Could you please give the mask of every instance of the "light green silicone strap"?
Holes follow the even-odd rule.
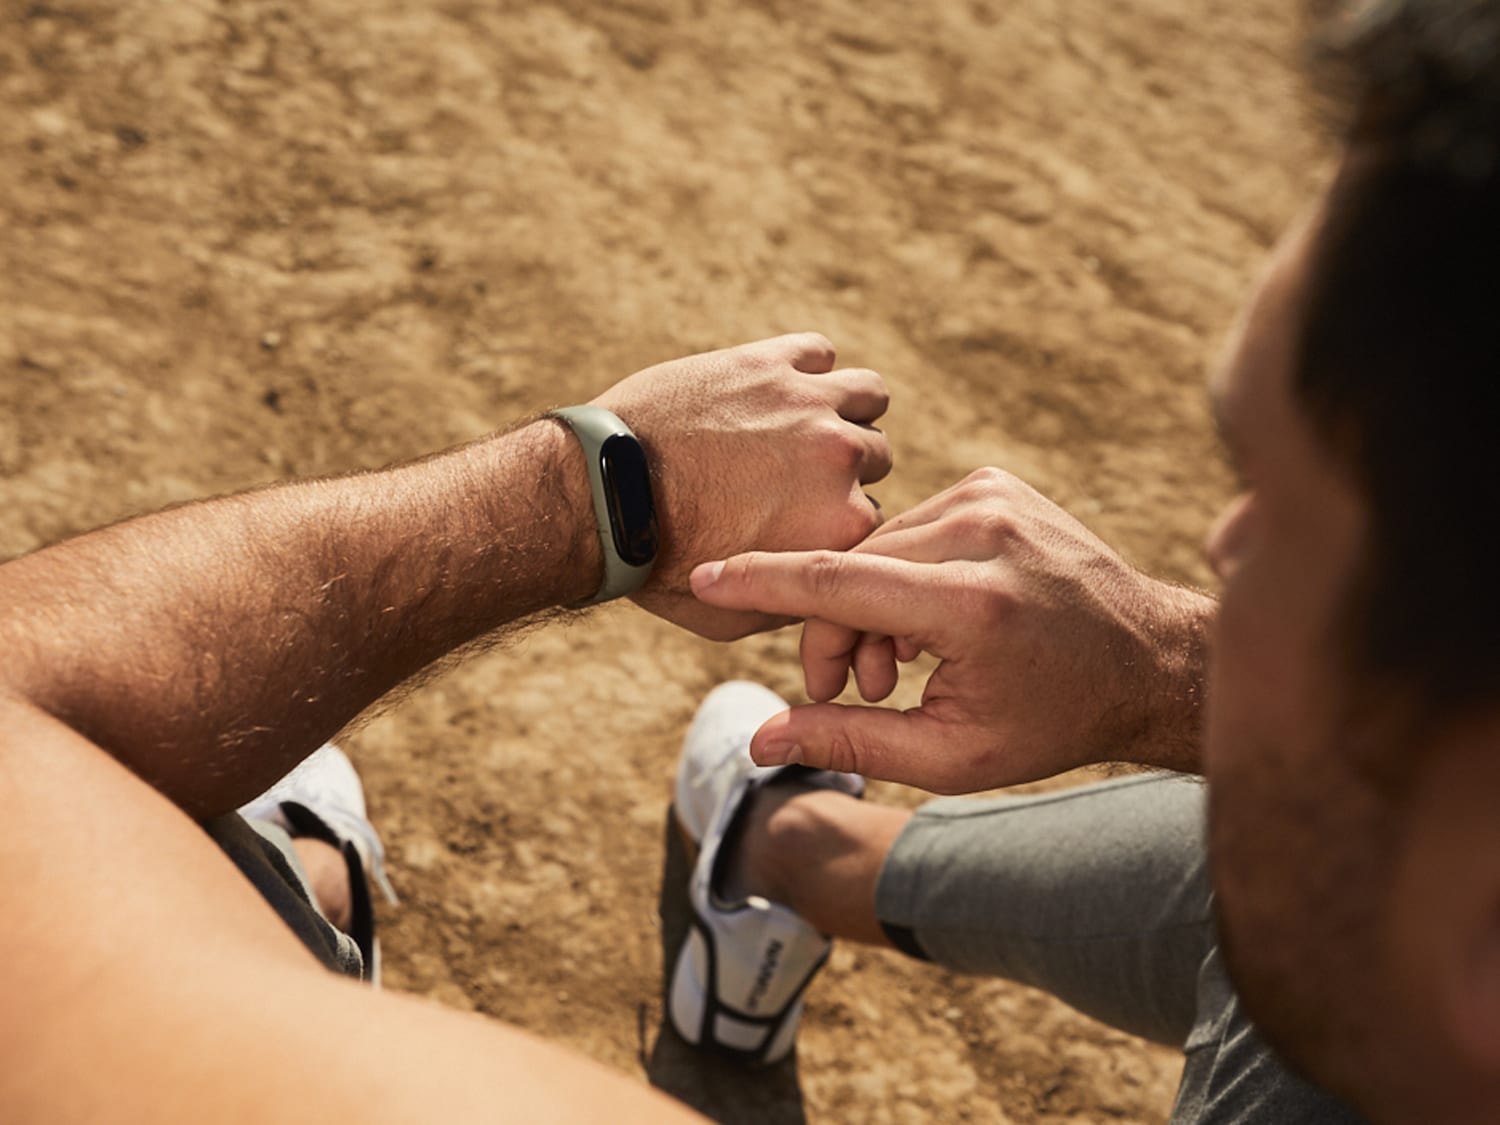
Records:
[[[595,595],[579,605],[594,605],[628,595],[640,587],[652,573],[653,563],[635,566],[622,559],[615,549],[609,507],[604,485],[601,455],[602,446],[611,437],[618,435],[634,436],[631,430],[612,412],[596,407],[586,405],[557,409],[547,413],[571,429],[584,451],[603,563],[603,581]]]

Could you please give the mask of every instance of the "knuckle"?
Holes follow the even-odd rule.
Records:
[[[746,591],[753,590],[761,572],[759,552],[749,552],[737,556],[729,560],[720,581],[727,579],[737,588]]]
[[[877,371],[867,368],[851,368],[846,371],[846,375],[853,381],[858,382],[864,391],[879,401],[888,402],[890,393],[886,381]]]
[[[966,541],[976,540],[984,534],[985,528],[984,513],[979,508],[969,507],[956,511],[947,517],[952,530]]]
[[[830,513],[830,517],[822,529],[829,542],[842,550],[850,549],[862,542],[881,526],[881,519],[873,504],[861,498],[853,498],[835,513]]]
[[[834,353],[835,349],[834,345],[828,337],[821,332],[813,331],[808,331],[800,334],[797,338],[801,345],[808,350],[814,350],[829,354]]]
[[[827,745],[827,768],[840,772],[861,773],[864,755],[862,746],[847,729],[840,727],[831,731]]]
[[[1006,512],[991,509],[979,513],[977,520],[977,533],[987,548],[997,553],[1019,538],[1019,529],[1015,521]]]
[[[782,366],[781,357],[770,348],[758,347],[751,347],[743,354],[743,367],[756,372],[778,369]]]
[[[1002,469],[991,466],[977,469],[964,480],[964,490],[966,497],[981,500],[991,500],[1002,499],[1010,495],[1016,478],[1011,474]]]
[[[955,598],[966,618],[987,635],[1008,627],[1014,619],[1020,603],[1013,593],[997,584],[993,578],[977,567],[966,567]]]
[[[846,425],[819,399],[816,415],[809,420],[810,438],[816,448],[825,451],[837,451],[852,444]]]
[[[813,441],[822,459],[836,467],[840,473],[852,473],[861,462],[862,452],[859,444],[844,425],[835,421],[826,421],[818,424],[814,432]]]
[[[822,598],[834,594],[838,589],[843,577],[845,566],[843,553],[826,549],[814,552],[808,562],[804,575],[808,589],[815,597]]]
[[[990,504],[968,506],[953,513],[948,518],[951,528],[966,544],[982,548],[987,557],[1006,553],[1008,548],[1020,538],[1020,530],[1016,521],[1009,513]]]

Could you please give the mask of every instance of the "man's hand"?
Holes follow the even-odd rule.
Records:
[[[626,421],[645,446],[651,465],[661,530],[661,546],[652,578],[634,597],[640,605],[668,620],[715,639],[729,639],[785,622],[765,615],[709,607],[693,598],[687,579],[694,565],[748,550],[845,549],[859,542],[880,524],[878,512],[861,488],[889,473],[892,458],[886,437],[871,426],[886,410],[889,395],[878,373],[862,369],[834,370],[835,350],[824,336],[806,332],[656,365],[625,379],[593,401]]]
[[[1195,769],[1210,598],[1150,578],[1133,569],[1073,518],[1012,475],[985,468],[887,524],[851,552],[751,553],[699,568],[691,578],[697,596],[714,606],[807,618],[801,650],[808,691],[816,702],[770,718],[754,736],[751,754],[763,766],[794,760],[953,794],[1035,780],[1087,763],[1125,760],[1185,769]],[[831,704],[852,669],[866,700],[884,699],[896,684],[896,663],[925,651],[940,658],[919,707],[908,711]]]

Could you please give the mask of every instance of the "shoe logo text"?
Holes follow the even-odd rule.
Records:
[[[746,1004],[747,1011],[755,1012],[765,995],[779,962],[784,946],[780,940],[773,940],[768,946]]]

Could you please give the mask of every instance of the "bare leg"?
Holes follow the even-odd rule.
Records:
[[[348,864],[340,850],[325,842],[311,837],[299,837],[292,840],[310,884],[316,904],[328,922],[338,929],[347,932],[352,921],[352,904]]]
[[[887,852],[913,814],[908,811],[867,803],[840,792],[792,783],[772,785],[756,795],[728,863],[726,892],[736,897],[754,893],[792,908],[812,925],[829,936],[889,947],[890,943],[875,914],[875,890]]]

